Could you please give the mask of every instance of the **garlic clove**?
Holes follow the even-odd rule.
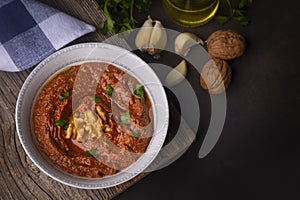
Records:
[[[187,74],[187,65],[185,60],[182,60],[176,67],[169,72],[165,80],[166,85],[170,87],[174,86],[178,84],[184,80]]]
[[[143,25],[138,32],[136,36],[135,43],[137,48],[142,51],[146,51],[148,48],[151,36],[151,35],[153,28],[153,24],[152,26],[153,21],[149,16],[148,18],[144,23]]]
[[[199,44],[203,46],[204,44],[203,40],[196,35],[192,33],[188,32],[185,32],[178,35],[175,40],[175,50],[176,54],[186,56],[189,51],[191,47],[197,44]]]
[[[156,57],[158,57],[160,53],[164,50],[167,44],[167,33],[161,22],[157,20],[152,20],[149,16],[148,18],[138,32],[136,36],[135,42],[136,46],[140,51],[145,52]],[[155,22],[155,24],[153,27],[153,22]]]
[[[167,42],[167,33],[162,24],[160,21],[156,20],[151,35],[149,43],[149,47],[147,52],[151,55],[155,55],[158,54],[164,50],[166,46]]]

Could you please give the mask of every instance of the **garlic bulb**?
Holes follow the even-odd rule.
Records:
[[[185,32],[178,35],[175,40],[175,50],[176,54],[177,54],[181,55],[186,56],[191,47],[197,44],[199,44],[204,45],[204,44],[203,40],[194,34],[193,33]]]
[[[143,52],[146,52],[151,55],[156,55],[160,53],[165,49],[167,42],[167,33],[163,26],[161,22],[157,20],[152,20],[149,16],[148,18],[144,23],[137,34],[135,41],[135,43],[138,49]],[[153,26],[153,22],[155,23],[154,28]]]
[[[178,65],[169,72],[165,80],[166,85],[170,87],[174,86],[178,84],[184,80],[187,74],[187,65],[185,60],[182,60]]]

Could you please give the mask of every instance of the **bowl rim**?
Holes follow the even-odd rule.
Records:
[[[133,178],[139,174],[147,168],[152,162],[158,154],[163,144],[166,137],[169,124],[169,107],[165,91],[161,82],[158,77],[154,71],[146,62],[136,55],[129,51],[123,48],[111,44],[103,43],[82,43],[66,47],[52,54],[46,58],[34,68],[32,72],[28,76],[23,84],[18,96],[15,113],[16,128],[18,137],[22,146],[26,153],[33,162],[40,170],[53,179],[63,184],[78,188],[87,189],[100,189],[115,186],[123,183]],[[30,133],[24,133],[22,130],[22,121],[21,117],[25,92],[31,89],[29,87],[33,79],[37,78],[37,76],[41,70],[45,70],[44,68],[51,60],[56,59],[63,55],[64,53],[71,51],[82,48],[98,48],[103,49],[107,48],[111,50],[114,50],[129,54],[132,57],[138,62],[146,66],[148,71],[149,70],[155,78],[156,83],[160,88],[163,93],[162,97],[164,102],[164,108],[167,115],[164,116],[165,119],[157,146],[157,148],[153,155],[147,159],[147,163],[140,167],[136,171],[128,173],[128,175],[119,180],[114,181],[110,184],[101,184],[94,182],[106,178],[89,178],[76,176],[66,172],[60,169],[53,164],[51,165],[56,168],[54,171],[58,170],[70,177],[78,178],[81,180],[93,180],[91,184],[83,183],[85,184],[79,183],[79,184],[74,181],[73,182],[56,176],[48,171],[42,163],[37,160],[32,151],[26,142],[24,134],[33,134],[30,126]],[[142,77],[137,77],[133,74],[123,68],[122,64],[120,64],[106,60],[99,59],[95,62],[107,62],[111,63],[136,78],[140,81]],[[45,83],[55,74],[59,71],[70,66],[77,62],[71,62],[60,67],[47,77]],[[150,97],[151,103],[153,103],[152,94],[145,85],[148,94],[150,92]],[[87,59],[86,61],[82,60],[81,62],[91,62],[95,59]],[[152,138],[147,148],[146,154],[150,145],[154,139]],[[120,172],[108,177],[112,178],[119,174]],[[140,157],[136,162],[129,166],[135,165],[140,159]],[[38,87],[37,91],[40,91],[41,87],[37,86]],[[156,115],[156,112],[153,111],[153,114]],[[30,111],[30,119],[32,113]],[[38,153],[41,154],[40,150]],[[145,155],[143,154],[141,157]]]

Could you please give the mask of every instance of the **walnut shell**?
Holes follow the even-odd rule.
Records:
[[[207,42],[208,53],[213,57],[225,60],[231,60],[235,58],[240,57],[244,52],[246,47],[246,43],[245,38],[241,35],[231,30],[218,30],[210,35],[207,40],[206,42]]]
[[[224,92],[227,87],[228,89],[229,83],[230,85],[231,79],[232,71],[228,64],[225,60],[221,60],[216,58],[213,58],[213,59],[207,62],[204,66],[201,72],[200,80],[200,84],[204,90],[208,90],[210,94],[218,94]]]

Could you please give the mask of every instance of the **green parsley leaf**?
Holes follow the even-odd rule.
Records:
[[[131,30],[135,28],[137,22],[133,15],[135,10],[136,11],[141,12],[148,10],[153,0],[101,0],[96,0],[98,3],[100,11],[101,10],[102,10],[106,18],[106,20],[100,24],[99,24],[98,28],[100,29],[101,33],[105,34],[108,32],[106,31],[111,31],[115,33],[119,33],[125,31]]]
[[[246,16],[247,12],[247,10],[251,5],[253,1],[251,0],[240,0],[239,3],[238,8],[234,8],[232,5],[230,0],[226,0],[228,9],[229,9],[229,15],[218,15],[214,17],[216,22],[220,25],[223,25],[232,19],[242,26],[245,26],[249,24],[250,22],[249,18]]]
[[[131,120],[129,112],[124,112],[126,113],[121,114],[121,122],[124,124],[130,124]]]
[[[133,130],[132,133],[133,137],[138,138],[140,137],[140,133],[136,130]]]
[[[234,20],[240,24],[241,26],[245,26],[249,24],[250,22],[250,20],[245,16],[237,16],[239,17],[234,17]]]
[[[56,127],[57,126],[60,126],[61,127],[66,131],[68,129],[69,125],[69,119],[61,119],[55,122]]]
[[[94,98],[93,96],[93,101],[96,103],[101,103],[102,101],[102,100],[99,96],[95,96]]]
[[[107,21],[105,21],[101,23],[98,25],[98,27],[101,32],[101,33],[105,35],[108,31]]]
[[[224,25],[226,23],[230,20],[230,17],[226,16],[218,15],[220,16],[215,16],[215,18],[216,22],[220,25]]]
[[[98,151],[97,149],[92,149],[88,151],[85,151],[85,156],[88,157],[92,157],[92,156],[97,158],[98,157],[102,156],[101,155]]]
[[[67,91],[62,94],[60,94],[58,95],[60,100],[63,100],[70,96],[70,92]]]
[[[143,102],[144,104],[145,99],[144,94],[144,87],[140,84],[136,84],[134,88],[133,87],[133,91],[134,95],[138,96],[140,99],[142,104]]]
[[[240,0],[239,4],[239,8],[241,9],[245,8],[250,7],[253,1],[251,0]]]
[[[106,16],[106,22],[105,20],[107,28],[109,30],[113,30],[115,22],[110,16],[109,12],[107,10],[106,8],[104,12]]]
[[[244,16],[246,14],[246,10],[240,9],[233,9],[235,16]]]
[[[71,68],[67,70],[63,73],[65,74],[69,74],[75,71],[74,68]]]
[[[110,96],[112,96],[112,94],[114,90],[114,89],[109,83],[106,87],[106,89],[105,93]]]

